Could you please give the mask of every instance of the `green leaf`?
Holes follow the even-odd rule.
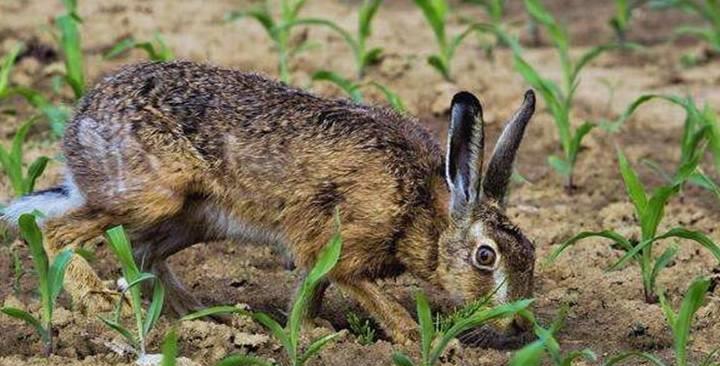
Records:
[[[542,4],[539,0],[525,0],[525,5],[528,12],[537,22],[545,26],[553,42],[561,52],[566,52],[569,46],[569,42],[566,30],[560,25],[556,21],[552,15]]]
[[[434,330],[431,312],[427,297],[419,290],[416,295],[416,304],[418,316],[418,320],[421,333],[421,352],[424,362],[428,364],[432,344],[434,337]]]
[[[180,321],[187,321],[194,320],[217,314],[226,314],[239,313],[245,315],[251,315],[247,310],[243,309],[236,306],[216,306],[202,309],[198,311],[188,314],[180,318]]]
[[[0,308],[0,312],[12,317],[23,321],[35,328],[36,332],[40,335],[44,342],[48,339],[48,333],[44,327],[41,324],[39,320],[30,314],[20,309],[15,308],[11,307],[4,307]]]
[[[509,365],[514,366],[536,366],[541,364],[543,357],[545,345],[543,340],[538,340],[529,344],[518,351],[514,354],[510,361]]]
[[[521,300],[510,303],[500,305],[488,310],[481,311],[469,318],[461,320],[455,324],[446,332],[442,335],[440,339],[434,347],[430,359],[430,365],[435,364],[444,351],[450,341],[455,338],[461,333],[472,328],[478,327],[494,319],[513,316],[529,307],[533,300]]]
[[[677,237],[685,239],[692,240],[696,242],[707,249],[715,257],[718,262],[720,262],[720,247],[710,238],[701,232],[697,231],[688,230],[683,228],[676,227],[661,235],[655,239],[658,240],[667,238],[672,237]]]
[[[111,59],[115,58],[121,54],[126,52],[136,46],[136,41],[132,36],[127,38],[123,39],[116,44],[107,52],[102,56],[106,59]]]
[[[548,158],[548,163],[556,172],[562,176],[567,177],[571,175],[572,170],[572,166],[570,163],[555,155],[550,155]]]
[[[679,185],[675,185],[673,186],[666,186],[660,187],[654,191],[648,203],[644,213],[639,217],[641,225],[643,239],[651,238],[655,236],[659,224],[664,214],[664,208],[668,200],[679,191]]]
[[[147,314],[143,326],[143,334],[147,335],[154,326],[161,314],[163,308],[165,295],[165,291],[163,286],[160,281],[156,280],[154,285],[153,294],[150,306],[148,307]]]
[[[360,102],[362,101],[363,97],[358,85],[336,73],[329,71],[325,70],[321,70],[316,72],[312,75],[312,81],[327,81],[332,83],[339,87],[346,93],[350,96],[353,101]]]
[[[137,338],[126,328],[119,323],[113,320],[105,318],[101,316],[97,317],[102,321],[109,327],[114,330],[119,334],[135,349],[139,348],[139,343]]]
[[[161,366],[176,366],[177,353],[177,347],[178,337],[176,328],[173,327],[166,335],[163,341],[161,349],[162,349],[162,357]]]
[[[50,300],[53,307],[63,287],[65,272],[74,254],[72,249],[66,248],[56,255],[51,266],[50,266],[48,274],[49,280]]]
[[[73,90],[77,100],[84,95],[85,88],[85,84],[83,68],[83,58],[80,43],[80,33],[77,26],[78,22],[77,19],[70,15],[63,15],[56,18],[56,23],[61,35],[61,44],[65,58],[66,76],[66,80]]]
[[[279,323],[266,314],[261,312],[256,312],[252,314],[253,319],[254,319],[261,324],[271,331],[274,336],[278,339],[286,350],[291,359],[295,360],[296,349],[291,342],[290,338],[286,335],[285,330]]]
[[[402,113],[406,111],[406,108],[402,100],[399,95],[395,93],[385,86],[374,81],[369,84],[374,86],[380,90],[383,94],[390,105],[398,112]]]
[[[414,364],[410,358],[406,355],[400,352],[394,352],[392,356],[393,361],[396,366],[414,366]]]
[[[336,230],[329,242],[318,255],[316,262],[307,277],[306,282],[312,286],[314,286],[331,271],[339,260],[342,248],[342,241],[340,233],[339,214],[336,214]]]
[[[226,21],[234,21],[245,17],[249,17],[255,20],[264,28],[266,32],[273,40],[278,41],[277,35],[275,31],[276,24],[266,6],[257,6],[244,11],[234,11],[230,13],[225,17]]]
[[[382,2],[382,0],[365,0],[362,6],[359,11],[358,20],[358,32],[359,38],[363,44],[364,40],[370,36],[371,32],[371,23],[378,9]]]
[[[676,358],[676,362],[678,366],[683,366],[687,365],[686,354],[687,343],[693,318],[695,314],[702,304],[705,298],[707,292],[710,286],[710,280],[706,278],[698,278],[691,285],[683,299],[674,328],[674,338]]]
[[[573,136],[570,146],[569,153],[570,163],[571,169],[575,164],[576,158],[581,146],[582,140],[596,125],[590,122],[585,121],[582,125],[578,127]]]
[[[585,231],[578,234],[563,242],[558,248],[553,251],[546,261],[549,264],[553,263],[563,251],[580,240],[591,237],[600,237],[609,239],[621,246],[624,250],[629,251],[633,249],[632,245],[623,235],[611,230],[606,230],[597,232],[589,231]]]
[[[659,300],[661,309],[665,315],[666,321],[673,332],[674,330],[677,318],[677,315],[669,303],[663,291],[659,292]]]
[[[216,366],[272,366],[273,364],[267,361],[257,357],[244,355],[231,355],[220,361]]]
[[[450,76],[449,67],[443,59],[437,55],[432,55],[427,58],[427,62],[434,68],[442,75],[445,80],[450,80]]]
[[[444,0],[414,0],[416,5],[420,8],[426,20],[429,24],[441,49],[444,50],[446,47],[445,20],[445,16],[447,12],[447,5]]]
[[[618,149],[618,160],[621,173],[625,184],[626,190],[635,208],[638,219],[643,220],[648,203],[646,193],[635,172],[631,165],[630,165],[622,151]]]
[[[41,176],[45,169],[49,160],[46,156],[39,157],[29,166],[27,176],[25,180],[24,187],[24,194],[29,194],[33,192],[37,179]]]
[[[23,47],[23,44],[15,44],[10,50],[0,61],[0,99],[6,97],[9,92],[10,78],[10,74],[13,67],[16,59]]]
[[[670,263],[675,256],[679,248],[675,245],[672,245],[665,250],[655,261],[650,277],[651,281],[651,288],[655,288],[655,281],[660,272]]]
[[[300,360],[299,365],[303,365],[311,358],[327,345],[330,342],[336,339],[341,333],[333,333],[319,338],[314,341],[308,346],[307,350]]]
[[[686,107],[687,101],[684,99],[676,96],[656,94],[645,94],[640,96],[631,103],[622,114],[620,117],[613,122],[608,124],[602,125],[603,128],[611,132],[617,132],[622,126],[637,109],[643,104],[654,99],[661,99],[678,105],[684,108]]]
[[[19,226],[21,235],[27,243],[29,245],[38,279],[38,287],[41,297],[41,302],[43,310],[42,320],[46,322],[50,321],[52,314],[52,309],[49,276],[48,277],[49,262],[43,246],[43,236],[37,224],[34,216],[30,214],[22,214],[19,219]]]

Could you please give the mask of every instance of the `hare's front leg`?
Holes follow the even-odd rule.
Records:
[[[392,338],[395,342],[403,344],[419,339],[417,324],[412,318],[407,310],[399,303],[394,299],[382,292],[378,285],[369,281],[362,281],[350,283],[337,283],[341,288],[352,295],[368,313],[372,315]]]

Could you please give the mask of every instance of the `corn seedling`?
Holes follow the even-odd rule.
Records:
[[[416,301],[421,342],[421,359],[419,363],[414,363],[405,353],[397,352],[393,354],[393,360],[396,366],[412,366],[416,365],[427,366],[436,365],[450,341],[466,331],[483,325],[497,319],[510,317],[529,307],[533,300],[522,300],[490,308],[486,307],[477,311],[463,319],[458,320],[450,328],[443,332],[438,332],[433,322],[430,307],[427,298],[422,292],[418,291],[416,295]]]
[[[494,28],[492,24],[476,23],[470,24],[460,33],[454,36],[449,37],[446,31],[446,26],[449,7],[446,0],[414,0],[416,5],[420,8],[427,22],[430,26],[435,36],[439,49],[439,53],[429,56],[427,62],[441,74],[445,80],[452,80],[451,73],[451,63],[457,49],[467,36],[473,32],[485,32],[498,34],[499,30]]]
[[[720,172],[720,126],[716,112],[707,104],[700,109],[691,96],[681,97],[672,95],[652,94],[646,94],[638,97],[630,104],[618,119],[610,122],[606,121],[601,124],[603,128],[611,132],[617,132],[639,107],[652,100],[662,100],[682,107],[685,111],[685,116],[683,132],[681,139],[680,161],[679,166],[683,166],[694,160],[700,160],[705,151],[705,146],[708,147],[714,159],[716,170]],[[688,181],[714,193],[720,197],[720,191],[717,184],[700,168],[690,174]],[[655,163],[649,162],[650,166],[668,182],[674,180],[677,172],[669,174],[664,171]]]
[[[688,36],[700,39],[708,43],[713,52],[720,53],[720,2],[713,0],[651,0],[650,5],[655,8],[673,8],[696,14],[708,24],[704,27],[700,26],[682,26],[675,29],[675,33],[679,36]]]
[[[504,38],[496,33],[503,30],[503,19],[506,0],[465,0],[467,2],[479,5],[484,9],[489,21],[489,22],[496,31],[490,33],[494,33],[494,43],[486,43],[481,47],[483,47],[488,58],[492,58],[494,49],[497,47],[504,45]]]
[[[647,0],[615,0],[615,15],[610,19],[609,23],[615,33],[616,39],[618,43],[623,44],[627,42],[627,33],[630,26],[630,22],[632,17],[633,11],[645,3]]]
[[[350,80],[334,72],[323,70],[319,70],[312,75],[312,81],[323,81],[332,83],[348,94],[353,101],[358,102],[362,102],[364,97],[361,89],[367,87],[373,87],[378,89],[385,97],[388,103],[392,108],[401,113],[406,111],[405,106],[400,97],[395,93],[385,86],[374,81],[357,83]]]
[[[347,320],[350,332],[356,336],[358,341],[362,345],[369,345],[375,342],[376,338],[376,333],[374,325],[370,318],[361,319],[355,312],[351,312],[347,314]]]
[[[595,232],[588,231],[580,233],[562,243],[549,257],[549,262],[554,261],[565,249],[583,239],[591,237],[599,237],[611,240],[626,253],[616,263],[611,266],[609,270],[615,270],[629,261],[635,261],[640,265],[645,299],[646,303],[656,303],[658,299],[656,293],[655,285],[657,276],[673,259],[679,248],[675,245],[669,246],[658,258],[653,258],[653,244],[663,239],[676,238],[691,240],[706,248],[720,263],[720,247],[704,234],[698,231],[693,231],[679,227],[673,228],[662,234],[657,233],[658,226],[662,219],[666,202],[679,191],[680,186],[696,168],[697,160],[689,162],[679,168],[674,181],[668,184],[656,188],[649,197],[633,169],[622,152],[618,150],[618,156],[620,169],[628,195],[634,206],[637,219],[639,223],[641,235],[639,241],[626,237],[612,230],[607,230]]]
[[[0,100],[14,95],[18,95],[22,97],[43,114],[50,124],[52,130],[57,137],[61,136],[64,128],[65,121],[69,118],[70,112],[69,108],[61,105],[54,105],[51,103],[37,91],[23,86],[10,86],[10,74],[14,65],[15,61],[23,46],[19,44],[12,48],[10,52],[0,59]]]
[[[581,146],[583,138],[595,127],[593,123],[586,121],[576,128],[572,127],[570,117],[574,95],[579,83],[579,75],[582,69],[594,59],[604,52],[617,47],[617,45],[603,45],[594,47],[583,54],[576,61],[571,57],[569,51],[570,41],[566,28],[555,20],[551,13],[543,6],[539,0],[525,0],[526,8],[531,16],[538,24],[546,29],[557,51],[563,73],[562,88],[555,82],[542,77],[539,72],[522,57],[522,53],[519,46],[515,45],[510,47],[514,50],[514,60],[515,68],[524,78],[531,85],[540,92],[553,118],[560,140],[563,153],[562,157],[551,155],[548,159],[549,164],[565,179],[565,187],[569,189],[573,188],[573,172]]]
[[[173,327],[166,335],[164,339],[161,347],[162,351],[162,357],[161,366],[175,366],[177,362],[177,345],[178,339],[177,330]]]
[[[340,228],[339,215],[336,215],[337,230],[327,245],[318,256],[317,261],[303,281],[295,298],[287,323],[284,327],[266,313],[258,312],[249,314],[257,322],[267,328],[283,347],[292,366],[302,366],[330,342],[339,336],[339,333],[332,333],[314,340],[307,347],[304,352],[300,347],[300,329],[308,309],[309,303],[317,286],[333,268],[339,260],[342,248],[342,242],[340,234]],[[250,365],[259,365],[264,366],[273,365],[268,361],[257,357],[245,355],[230,355],[220,362],[217,366]],[[223,306],[201,310],[182,318],[182,320],[191,320],[210,315],[221,313],[238,312],[247,314],[249,312],[230,306]]]
[[[77,12],[77,0],[63,0],[66,13],[55,18],[55,22],[60,34],[60,47],[63,51],[65,67],[65,81],[72,89],[77,100],[85,94],[85,82],[79,25],[82,21]]]
[[[122,226],[117,226],[107,231],[106,235],[109,245],[121,264],[123,277],[128,284],[124,287],[112,318],[98,317],[109,327],[120,334],[129,344],[140,359],[146,357],[146,338],[160,316],[164,302],[165,291],[160,282],[151,274],[140,271],[133,258],[131,244]],[[125,294],[129,294],[130,305],[134,316],[136,325],[135,334],[127,328],[121,324],[121,312]],[[153,293],[151,303],[145,311],[142,307],[141,289],[138,285],[149,280],[154,280]]]
[[[174,60],[175,56],[171,48],[167,44],[161,34],[156,32],[152,40],[148,41],[139,41],[131,37],[126,38],[117,43],[117,44],[104,55],[105,58],[110,59],[114,58],[132,49],[139,49],[145,51],[148,57],[152,61],[169,61]]]
[[[43,246],[43,239],[42,234],[35,220],[35,215],[25,214],[19,218],[19,226],[21,235],[29,246],[38,280],[38,286],[41,302],[41,313],[38,318],[23,310],[11,307],[2,307],[0,311],[7,315],[24,321],[35,328],[42,340],[44,347],[44,355],[49,356],[53,351],[53,338],[52,321],[54,306],[63,286],[65,271],[72,258],[73,253],[70,249],[66,249],[57,254],[51,265]]]
[[[10,247],[11,254],[12,258],[14,276],[13,277],[13,290],[16,295],[20,292],[20,282],[22,278],[26,273],[25,269],[23,268],[22,263],[16,249]]]
[[[4,55],[0,61],[0,99],[3,99],[10,95],[10,74],[14,65],[16,59],[22,49],[22,44],[17,44],[12,48],[8,54]]]
[[[44,171],[49,159],[43,156],[38,158],[32,162],[26,170],[23,168],[23,149],[26,137],[31,127],[36,120],[34,118],[24,122],[14,136],[9,151],[0,146],[0,167],[8,178],[15,194],[18,197],[31,193],[34,189],[36,181]]]
[[[228,14],[226,18],[228,21],[232,21],[247,17],[250,17],[258,21],[275,44],[279,57],[279,69],[280,79],[286,83],[290,83],[290,79],[289,60],[291,56],[301,50],[302,46],[292,48],[290,43],[291,27],[286,26],[297,22],[300,11],[305,4],[305,0],[281,0],[280,18],[274,19],[269,7],[269,1],[257,6],[244,11],[234,11]]]
[[[340,35],[351,49],[354,55],[357,78],[361,80],[364,76],[368,66],[378,61],[382,52],[382,48],[367,48],[367,40],[371,34],[371,28],[372,21],[383,0],[365,0],[359,11],[357,34],[355,37],[349,32],[330,20],[315,18],[305,18],[289,22],[284,25],[282,29],[288,29],[295,26],[302,25],[317,25],[326,27]]]
[[[661,293],[660,300],[660,304],[673,335],[675,355],[675,366],[687,366],[687,346],[692,323],[696,312],[701,307],[710,286],[710,280],[706,278],[698,278],[692,282],[682,301],[678,312],[675,312]],[[638,358],[657,366],[670,366],[657,357],[651,354],[643,352],[627,352],[609,359],[605,364],[607,366],[618,364],[630,358]],[[712,362],[713,353],[711,353],[702,364],[707,365],[717,364]]]
[[[575,360],[583,358],[588,362],[592,362],[596,361],[597,357],[594,352],[588,349],[570,352],[566,354],[562,353],[559,342],[554,337],[555,333],[562,327],[567,310],[564,306],[559,315],[553,322],[549,328],[545,328],[541,326],[530,312],[525,311],[521,314],[533,324],[533,329],[536,336],[537,340],[529,344],[514,354],[510,362],[510,366],[533,366],[540,365],[545,357],[545,355],[549,356],[551,363],[556,366],[571,366]]]

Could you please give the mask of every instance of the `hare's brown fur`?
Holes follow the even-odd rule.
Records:
[[[49,254],[99,235],[113,225],[124,225],[134,240],[136,257],[144,266],[160,274],[169,290],[172,305],[180,312],[199,306],[174,278],[164,260],[170,255],[197,242],[225,239],[253,240],[287,245],[299,267],[309,268],[334,231],[334,214],[339,210],[344,251],[329,279],[354,296],[369,312],[374,314],[396,340],[402,340],[416,328],[406,309],[381,292],[373,280],[408,272],[442,286],[443,278],[440,256],[457,254],[439,249],[438,241],[453,221],[448,215],[449,195],[444,176],[445,163],[437,142],[414,120],[386,109],[369,107],[344,100],[328,100],[257,75],[188,62],[134,64],[103,80],[77,105],[76,114],[66,129],[63,148],[72,182],[84,200],[63,215],[49,218],[45,225]],[[68,273],[68,291],[95,311],[108,307],[110,300],[96,275],[82,259],[75,257]],[[475,209],[475,220],[493,220],[504,226],[507,220],[496,208]]]

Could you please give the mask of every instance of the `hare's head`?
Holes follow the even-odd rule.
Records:
[[[445,289],[460,303],[468,303],[488,296],[490,304],[496,305],[519,299],[531,297],[533,288],[534,246],[504,214],[504,201],[513,168],[513,162],[526,126],[534,111],[535,97],[531,90],[526,93],[522,106],[507,123],[497,142],[484,174],[482,174],[484,137],[481,105],[475,96],[466,92],[457,93],[452,100],[445,173],[449,191],[449,226],[440,238],[437,278]],[[502,333],[525,331],[527,325],[518,320],[496,325]]]

